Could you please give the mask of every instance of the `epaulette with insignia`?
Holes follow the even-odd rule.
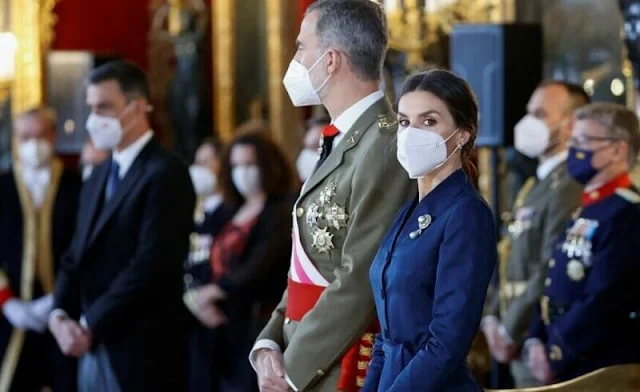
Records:
[[[397,126],[397,122],[396,118],[392,115],[386,114],[381,114],[379,115],[378,116],[378,126],[381,131],[387,131],[394,130]]]
[[[639,194],[633,190],[628,188],[618,188],[615,192],[616,194],[632,204],[636,204],[640,203],[640,194]]]

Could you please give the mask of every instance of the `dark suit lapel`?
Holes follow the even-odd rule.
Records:
[[[356,146],[364,134],[374,121],[377,121],[380,114],[388,112],[389,107],[385,98],[381,98],[364,112],[346,134],[329,156],[323,163],[311,176],[305,185],[300,197],[303,197],[316,187],[328,176],[339,167],[343,160],[345,153]]]
[[[104,206],[95,225],[91,231],[91,235],[87,245],[88,246],[92,244],[108,222],[119,208],[123,201],[127,196],[131,196],[131,191],[142,175],[144,171],[144,164],[148,155],[153,147],[154,140],[151,140],[143,149],[135,160],[120,184],[117,190],[112,196],[110,200],[104,202]]]
[[[93,227],[97,212],[103,196],[108,176],[110,163],[98,166],[89,180],[93,187],[89,189],[87,213],[81,215],[79,225],[81,238],[80,243],[83,250],[86,246],[86,244]]]

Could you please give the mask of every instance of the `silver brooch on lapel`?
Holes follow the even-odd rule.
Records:
[[[428,228],[432,222],[432,217],[430,214],[426,214],[419,217],[418,218],[418,229],[414,231],[411,232],[409,236],[411,239],[415,239],[422,234],[424,230]]]

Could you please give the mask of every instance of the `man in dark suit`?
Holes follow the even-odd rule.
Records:
[[[195,198],[187,169],[154,139],[147,117],[149,109],[149,90],[144,73],[134,65],[124,62],[112,62],[97,68],[89,77],[87,100],[92,112],[87,122],[87,129],[95,146],[100,149],[113,150],[112,158],[97,167],[82,191],[78,223],[71,246],[65,257],[55,291],[55,309],[48,323],[64,354],[80,358],[78,385],[80,391],[121,391],[186,390],[186,333],[182,321],[182,263],[187,253],[189,233],[192,229]]]

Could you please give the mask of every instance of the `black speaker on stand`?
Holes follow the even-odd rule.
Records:
[[[454,27],[450,39],[450,64],[453,72],[468,81],[478,98],[480,111],[479,130],[477,142],[478,147],[491,147],[492,185],[493,198],[492,203],[498,226],[500,221],[499,216],[499,183],[498,179],[499,161],[499,148],[513,145],[513,127],[526,114],[526,105],[531,94],[542,78],[543,59],[542,32],[539,25],[529,24],[459,24]]]

